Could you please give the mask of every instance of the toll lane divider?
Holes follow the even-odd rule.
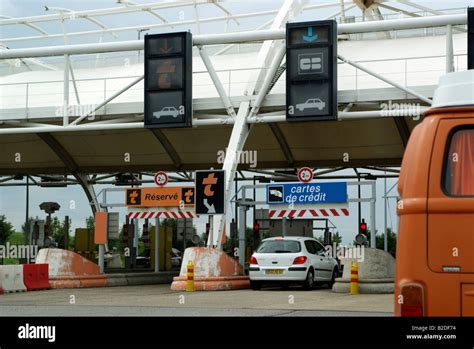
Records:
[[[60,276],[50,277],[51,287],[55,289],[73,288],[77,288],[100,287],[107,286],[107,279],[106,275],[94,275],[76,276],[72,276],[69,275],[65,276]]]
[[[51,287],[49,280],[48,264],[23,264],[23,277],[24,283],[28,291],[43,290],[50,289]]]
[[[0,266],[0,294],[14,292],[42,290],[60,288],[83,288],[94,287],[139,285],[168,284],[172,282],[177,273],[176,271],[150,272],[116,273],[111,274],[85,275],[76,276],[72,275],[49,276],[49,264],[26,264],[24,265],[14,265]]]
[[[0,268],[0,288],[4,293],[17,292],[23,292],[28,290],[24,283],[23,278],[23,265],[2,265]]]

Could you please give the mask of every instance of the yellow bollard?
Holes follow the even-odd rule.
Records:
[[[357,262],[352,262],[351,265],[350,285],[350,293],[351,295],[355,295],[359,294],[358,272],[358,266]]]
[[[192,261],[189,261],[187,265],[187,274],[186,291],[189,292],[193,292],[195,291],[194,282],[194,265]]]

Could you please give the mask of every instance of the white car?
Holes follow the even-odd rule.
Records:
[[[296,108],[300,111],[305,111],[303,110],[307,109],[315,108],[319,110],[325,109],[324,108],[326,104],[321,99],[317,98],[312,98],[314,99],[309,99],[307,100],[303,103],[296,104]]]
[[[286,286],[292,283],[299,283],[303,285],[305,289],[311,289],[315,283],[328,283],[331,287],[339,273],[338,264],[335,258],[327,256],[325,248],[320,242],[313,238],[307,237],[275,237],[262,240],[261,244],[250,259],[249,273],[251,288],[258,291],[264,283],[274,283],[279,282]]]
[[[163,116],[171,116],[174,118],[175,118],[179,115],[179,111],[174,107],[163,107],[161,110],[153,113],[154,114],[152,115],[158,119]]]

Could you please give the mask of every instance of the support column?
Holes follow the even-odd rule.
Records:
[[[239,208],[238,234],[239,244],[238,243],[239,248],[239,262],[242,266],[244,269],[245,265],[245,248],[246,248],[245,244],[246,222],[246,206],[240,205]]]
[[[370,243],[370,247],[372,248],[376,248],[376,219],[375,215],[376,213],[375,208],[376,210],[376,183],[377,182],[373,181],[371,187],[371,191],[370,212],[371,226]]]
[[[93,185],[89,183],[89,176],[84,174],[75,174],[76,179],[78,180],[85,192],[91,206],[93,213],[102,211],[95,192]],[[103,244],[98,245],[99,252],[98,259],[98,263],[101,273],[104,273],[105,263],[105,245]]]
[[[69,111],[68,113],[69,105],[69,59],[67,54],[65,55],[64,56],[64,74],[63,95],[63,126],[67,126],[69,123]]]
[[[452,25],[447,25],[446,30],[446,73],[454,72],[454,65],[453,46]]]
[[[388,251],[388,241],[387,222],[387,179],[388,178],[384,177],[384,201],[383,199],[384,205],[384,247],[384,251]]]
[[[154,255],[154,270],[155,272],[159,272],[159,258],[160,256],[159,251],[160,243],[159,245],[160,231],[160,219],[158,218],[156,218],[155,231],[155,240],[154,244],[155,248]]]
[[[225,199],[229,198],[233,180],[236,172],[239,158],[237,154],[242,150],[249,133],[251,127],[245,122],[249,112],[250,104],[247,100],[240,104],[227,149],[223,167],[225,171]],[[211,229],[216,233],[209,235],[207,246],[215,246],[220,249],[225,222],[225,215],[214,215]]]

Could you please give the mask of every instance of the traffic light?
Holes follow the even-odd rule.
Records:
[[[335,120],[337,115],[337,24],[334,20],[286,23],[286,59],[287,63],[286,82],[286,121],[295,121]]]
[[[367,224],[365,221],[365,219],[361,219],[363,220],[359,223],[359,233],[356,235],[355,240],[356,244],[359,245],[367,245],[368,243],[368,235]]]
[[[362,220],[359,226],[359,231],[360,233],[365,235],[367,236],[368,234],[367,229],[367,225],[364,218],[363,220],[362,218]]]
[[[257,223],[256,222],[253,226],[253,232],[255,235],[259,234],[260,230],[260,225]]]
[[[144,100],[144,124],[146,128],[192,127],[192,35],[188,32],[170,33],[145,35],[145,74],[144,89],[145,93]]]

